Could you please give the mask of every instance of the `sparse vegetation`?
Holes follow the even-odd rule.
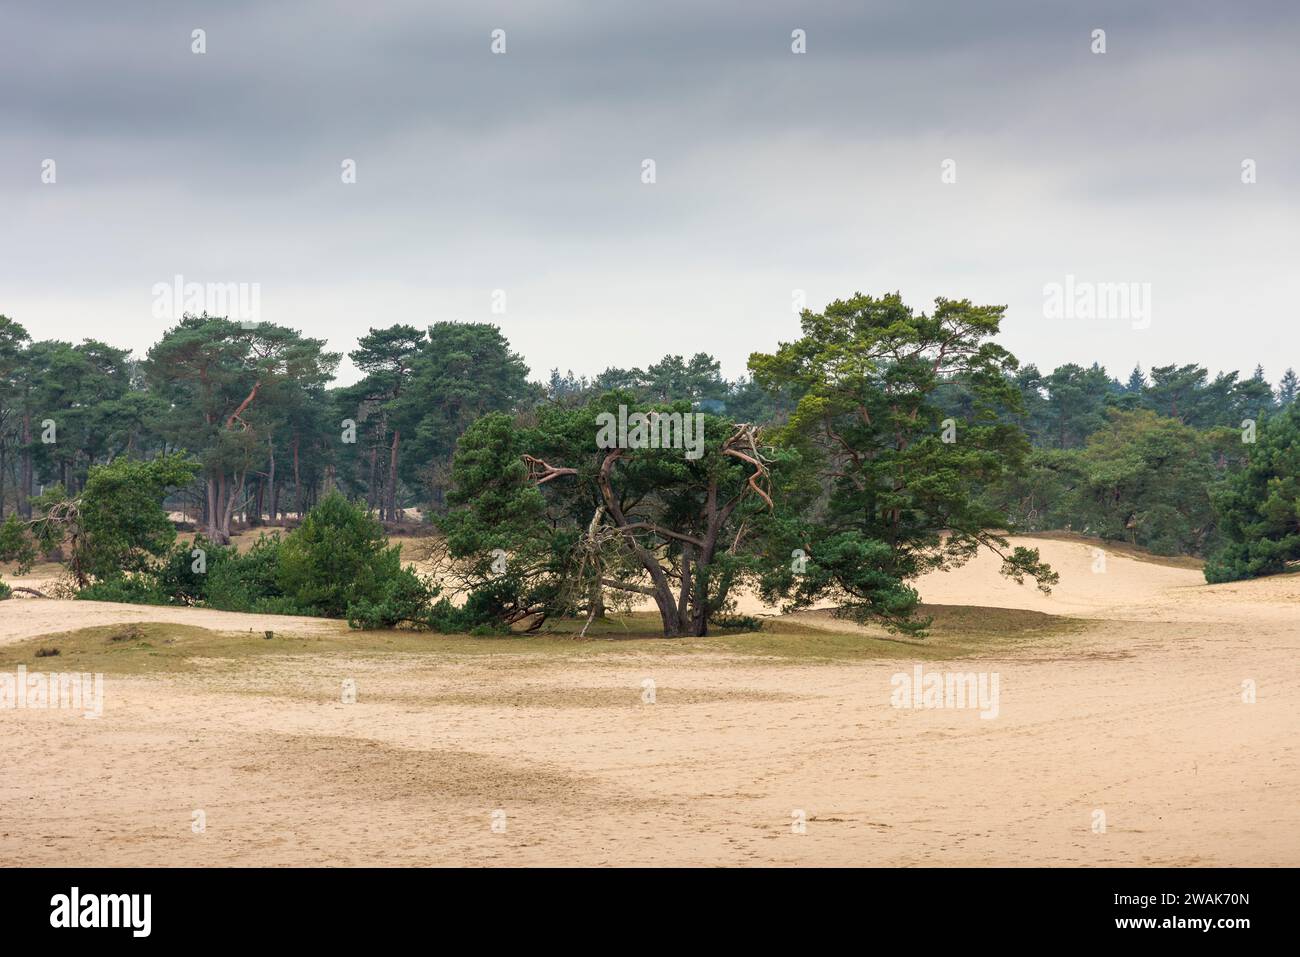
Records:
[[[758,631],[718,631],[710,636],[665,643],[659,637],[658,616],[645,612],[601,621],[589,628],[586,640],[575,640],[582,622],[562,621],[549,631],[500,640],[502,636],[435,635],[407,630],[350,631],[342,627],[310,635],[294,632],[252,633],[152,622],[89,627],[0,646],[0,670],[30,663],[55,640],[70,670],[126,674],[181,672],[239,665],[243,661],[269,655],[336,655],[362,658],[386,655],[430,655],[442,660],[459,656],[532,656],[586,658],[613,653],[725,656],[748,662],[826,662],[881,659],[944,660],[1051,643],[1085,631],[1088,625],[1078,620],[1013,609],[923,606],[924,613],[933,619],[931,637],[923,642],[900,639],[881,628],[865,631],[851,626],[810,624],[794,619],[766,620]]]

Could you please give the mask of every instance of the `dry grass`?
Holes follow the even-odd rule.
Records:
[[[905,640],[882,631],[832,619],[824,612],[814,621],[796,616],[768,619],[759,631],[722,631],[704,638],[663,639],[657,636],[658,618],[651,614],[636,614],[594,623],[585,639],[577,639],[582,621],[558,621],[549,632],[495,637],[446,636],[405,630],[360,631],[307,635],[273,632],[269,640],[262,631],[232,632],[187,625],[143,622],[97,626],[44,635],[0,647],[0,668],[34,667],[42,649],[58,647],[60,670],[125,674],[169,673],[239,666],[241,662],[271,656],[340,656],[367,658],[409,655],[434,659],[491,656],[585,659],[617,651],[656,655],[717,655],[745,660],[826,661],[886,659],[945,659],[1046,642],[1076,633],[1088,626],[1084,622],[1025,610],[924,605],[922,612],[935,618],[930,638]]]

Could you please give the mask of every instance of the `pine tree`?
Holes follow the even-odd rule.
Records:
[[[1300,390],[1300,383],[1295,372],[1292,368],[1288,368],[1282,376],[1276,393],[1279,406],[1286,406],[1291,404],[1295,401]]]
[[[1204,571],[1207,581],[1215,583],[1283,573],[1300,558],[1300,404],[1293,403],[1281,413],[1265,421],[1259,431],[1245,467],[1210,493],[1219,520],[1223,545],[1207,560]]]

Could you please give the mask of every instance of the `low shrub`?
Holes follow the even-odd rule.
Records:
[[[405,624],[432,629],[453,621],[468,628],[482,619],[480,612],[455,610],[445,600],[434,607],[437,588],[402,564],[400,546],[388,546],[382,526],[360,506],[335,493],[322,501],[284,539],[277,533],[263,534],[244,552],[200,538],[172,546],[150,567],[136,573],[97,581],[80,590],[78,598],[145,604],[199,605],[229,611],[345,618],[355,628],[387,628]]]
[[[75,598],[83,600],[152,605],[167,605],[173,603],[169,595],[164,592],[152,574],[146,572],[138,575],[122,576],[94,582],[78,591]]]
[[[282,541],[277,533],[269,534],[262,533],[247,551],[241,553],[232,548],[219,551],[214,562],[210,553],[204,595],[207,606],[221,610],[266,612],[273,608],[288,608],[293,610],[270,612],[292,614],[297,613],[297,604],[286,600],[278,582]]]

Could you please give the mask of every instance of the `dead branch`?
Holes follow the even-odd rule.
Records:
[[[728,551],[729,554],[735,555],[746,529],[747,522],[742,520],[736,534],[731,546]]]
[[[577,469],[566,467],[555,467],[541,459],[525,454],[523,458],[528,467],[528,476],[536,485],[540,485],[562,476],[577,475]]]
[[[749,476],[748,483],[752,490],[764,500],[770,509],[775,507],[770,494],[770,472],[764,458],[757,448],[758,427],[746,423],[736,425],[735,431],[723,444],[721,448],[722,454],[741,460],[753,466],[755,471]]]

